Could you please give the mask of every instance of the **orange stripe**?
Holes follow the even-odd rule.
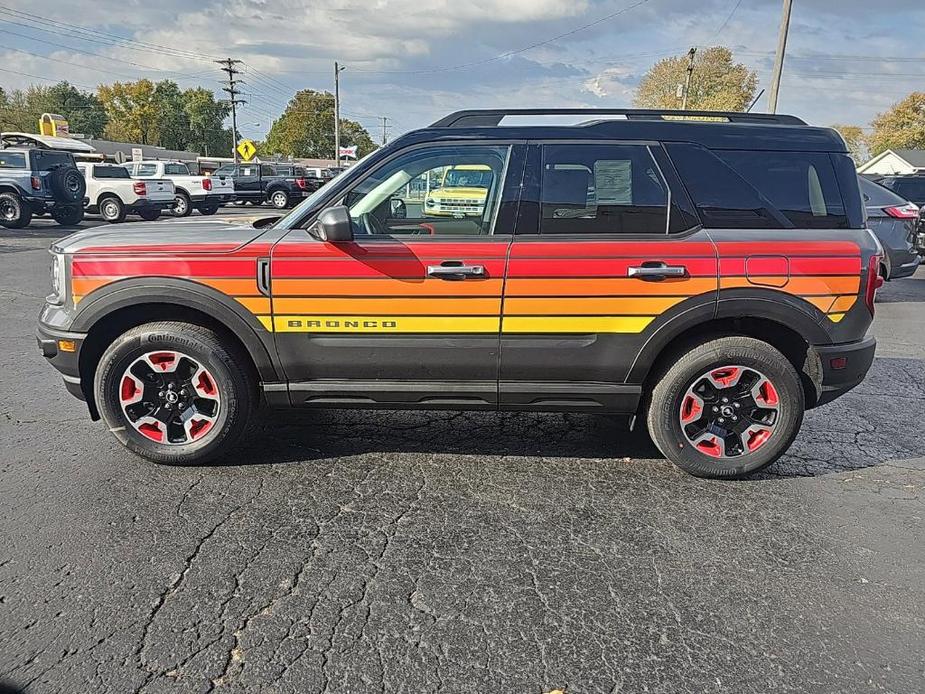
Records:
[[[239,296],[261,296],[256,284],[256,279],[224,279],[202,278],[190,278],[197,282],[213,288],[226,295]]]
[[[531,279],[509,278],[506,290],[510,296],[550,296],[554,297],[571,296],[666,296],[670,295],[687,296],[714,291],[718,285],[715,278],[670,279],[658,282],[648,282],[635,278],[579,278]]]
[[[500,297],[503,284],[501,279],[450,281],[438,279],[402,280],[387,278],[375,278],[371,279],[277,279],[273,281],[274,295],[307,297],[316,296],[450,296],[491,296]]]
[[[504,316],[521,315],[554,315],[558,316],[579,315],[597,315],[602,316],[625,315],[644,315],[649,316],[658,315],[686,299],[682,297],[667,297],[598,298],[590,297],[550,298],[525,298],[511,297],[506,300],[504,306]]]
[[[828,295],[856,293],[859,289],[860,279],[856,276],[806,276],[804,277],[791,277],[790,281],[781,290],[791,294],[804,295]],[[721,279],[721,289],[744,288],[756,288],[754,283],[743,277],[726,277]],[[753,277],[754,282],[770,284],[773,278],[763,277]]]
[[[500,299],[496,298],[398,298],[358,298],[354,299],[334,298],[279,298],[274,301],[274,308],[277,315],[295,314],[354,315],[375,316],[379,315],[398,316],[418,315],[447,316],[497,316],[500,311]]]
[[[77,295],[82,297],[89,293],[114,281],[119,278],[78,278],[72,278],[72,294]]]
[[[271,312],[271,306],[270,299],[265,297],[235,297],[236,300],[251,312],[258,315],[269,315]]]
[[[857,295],[847,296],[838,297],[829,310],[832,311],[848,311],[857,301]]]

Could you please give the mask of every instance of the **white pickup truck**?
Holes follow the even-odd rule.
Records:
[[[222,204],[233,202],[236,198],[233,178],[229,176],[212,176],[192,175],[185,163],[179,162],[150,160],[130,163],[126,165],[134,177],[144,179],[154,178],[170,180],[175,185],[175,198],[172,211],[175,216],[182,217],[188,216],[194,208],[204,215],[214,215]]]
[[[78,163],[77,167],[86,179],[85,210],[91,213],[98,213],[106,222],[117,223],[124,221],[126,214],[137,214],[147,221],[155,221],[164,210],[170,209],[174,200],[174,187],[172,181],[151,179],[140,180],[132,178],[125,166],[106,164]]]

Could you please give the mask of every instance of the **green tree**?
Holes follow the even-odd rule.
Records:
[[[107,122],[107,116],[100,101],[94,94],[81,91],[67,82],[61,82],[51,86],[31,86],[23,90],[16,90],[7,95],[3,104],[3,120],[6,128],[28,132],[37,132],[39,119],[42,113],[53,113],[62,115],[69,121],[70,131],[94,137],[101,137]]]
[[[857,164],[861,164],[869,159],[869,150],[868,139],[861,127],[850,125],[833,125],[832,127],[840,133],[845,141],[852,158]]]
[[[201,87],[189,89],[183,92],[184,108],[188,121],[189,129],[187,148],[211,156],[230,156],[233,140],[230,128],[224,128],[223,123],[230,113],[230,105],[216,101],[214,93]]]
[[[190,126],[189,119],[186,109],[186,99],[176,83],[168,79],[155,84],[154,88],[153,97],[158,112],[155,139],[157,145],[170,149],[181,150],[186,148],[190,139]]]
[[[333,94],[306,89],[298,91],[290,101],[285,111],[273,124],[267,137],[265,148],[267,153],[310,158],[334,158],[334,103]],[[377,148],[368,132],[357,122],[341,118],[341,146],[357,146],[359,157]]]
[[[913,149],[925,149],[925,92],[913,92],[904,99],[892,106],[890,110],[880,114],[872,121],[873,132],[870,138],[870,153],[875,156],[888,149],[906,148]]]
[[[99,99],[103,104],[109,119],[105,132],[106,137],[112,140],[154,145],[158,143],[158,127],[161,113],[155,93],[155,84],[149,80],[143,79],[136,82],[117,82],[110,85],[101,85],[98,90]]]
[[[757,73],[748,69],[744,64],[734,62],[731,50],[721,45],[697,51],[688,98],[688,108],[693,110],[744,111],[751,103],[755,96],[758,83]],[[679,85],[685,85],[689,60],[686,55],[665,58],[652,66],[640,82],[634,101],[636,106],[642,108],[681,109],[682,99],[679,95]]]

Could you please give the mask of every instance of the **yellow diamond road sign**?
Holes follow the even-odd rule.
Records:
[[[237,147],[237,151],[244,161],[250,161],[255,155],[257,150],[253,142],[249,140],[242,140]]]

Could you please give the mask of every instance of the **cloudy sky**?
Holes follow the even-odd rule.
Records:
[[[65,79],[88,89],[102,82],[150,77],[219,90],[221,74],[211,59],[228,56],[244,60],[247,102],[238,120],[247,136],[262,137],[296,88],[332,89],[334,59],[346,66],[342,79],[343,114],[363,123],[378,140],[381,116],[389,117],[390,137],[423,125],[452,110],[470,107],[535,106],[629,106],[642,73],[659,58],[684,53],[692,46],[729,45],[739,60],[758,72],[761,88],[769,84],[781,8],[781,0],[323,0],[70,0],[66,3],[37,3],[32,0],[0,0],[0,85],[7,89]],[[925,3],[920,0],[796,0],[779,107],[817,124],[851,123],[867,126],[872,117],[912,90],[925,91]]]

